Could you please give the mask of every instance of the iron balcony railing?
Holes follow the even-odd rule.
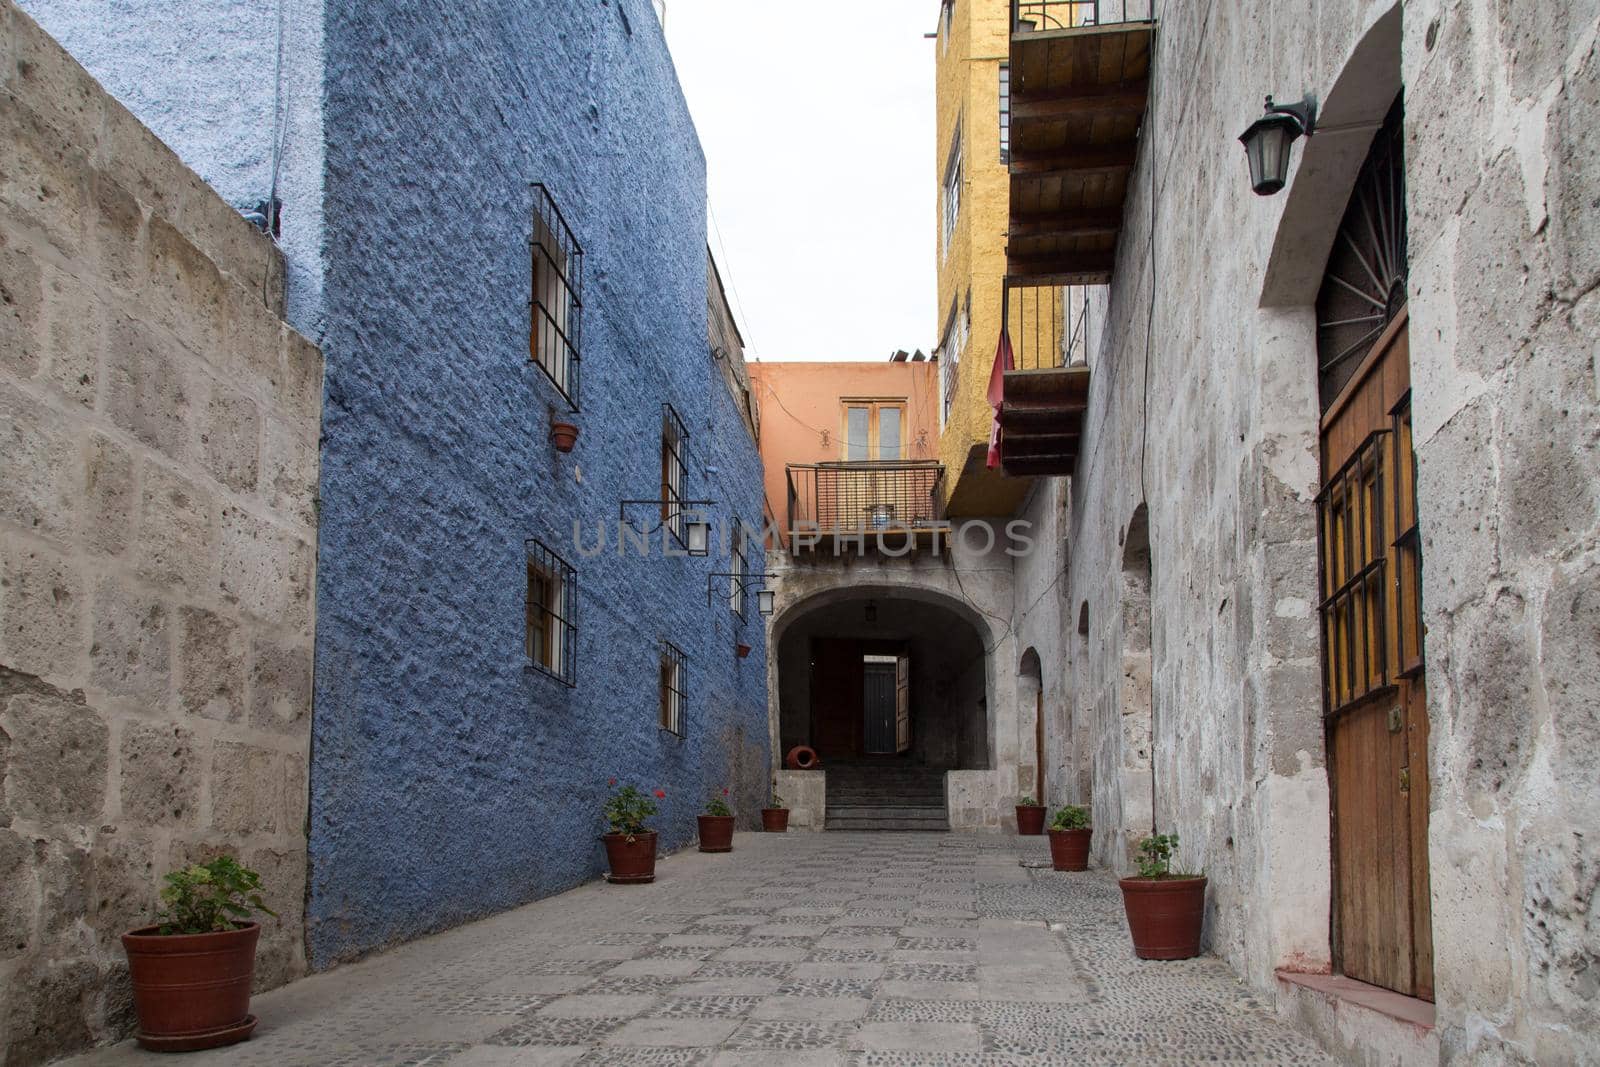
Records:
[[[1100,23],[1100,0],[1011,0],[1011,23],[1014,33],[1055,30]]]
[[[941,490],[945,468],[932,461],[866,461],[787,465],[788,527],[792,533],[809,531],[826,534],[883,532],[924,529],[943,525]]]
[[[1002,313],[1012,346],[1012,368],[1018,370],[1048,369],[1087,363],[1089,310],[1088,285],[1043,285],[1007,278],[1004,285]]]

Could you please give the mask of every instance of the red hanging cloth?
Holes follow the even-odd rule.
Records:
[[[987,469],[994,469],[1001,463],[1001,411],[1004,401],[1004,373],[1013,369],[1013,352],[1007,329],[1003,327],[999,339],[987,391],[987,399],[993,410],[993,419],[987,455]]]

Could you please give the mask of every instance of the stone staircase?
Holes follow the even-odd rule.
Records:
[[[944,771],[896,761],[826,764],[826,829],[845,831],[944,831],[949,829],[944,782]]]

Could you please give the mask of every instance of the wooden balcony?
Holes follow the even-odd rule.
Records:
[[[1091,0],[1013,0],[1013,30],[1010,43],[1011,115],[1010,138],[1010,214],[1007,244],[1008,276],[1030,283],[1060,285],[1105,284],[1112,278],[1131,170],[1137,157],[1139,134],[1147,104],[1150,51],[1154,22],[1144,21],[1099,24],[1099,5]]]
[[[1051,284],[1031,285],[1009,277],[1004,288],[1003,308],[1012,349],[1011,368],[1003,373],[1003,401],[999,414],[1001,433],[1001,465],[1007,477],[1072,474],[1078,458],[1091,377],[1088,362],[1088,299],[1081,287]]]

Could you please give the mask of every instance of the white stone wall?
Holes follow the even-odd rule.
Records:
[[[790,810],[788,829],[799,831],[819,832],[825,829],[826,815],[826,769],[794,770],[780,768],[774,772],[774,789]]]
[[[133,1021],[119,934],[152,920],[163,873],[226,849],[261,871],[279,921],[264,924],[257,984],[270,987],[304,971],[303,927],[321,353],[282,322],[283,262],[275,250],[9,0],[0,0],[0,768],[0,1061],[30,1064],[126,1034]]]
[[[1182,862],[1211,876],[1206,942],[1260,990],[1271,990],[1273,970],[1330,968],[1328,801],[1321,716],[1314,510],[1318,440],[1313,303],[1331,235],[1374,127],[1403,81],[1406,89],[1412,370],[1416,404],[1434,790],[1431,836],[1438,1015],[1446,1058],[1567,1062],[1595,1055],[1595,905],[1600,685],[1600,409],[1600,297],[1600,182],[1593,115],[1600,101],[1594,0],[1550,6],[1480,0],[1322,2],[1246,0],[1226,5],[1161,5],[1152,88],[1113,284],[1097,300],[1085,453],[1070,485],[1069,556],[1059,612],[1064,658],[1043,668],[1065,679],[1061,712],[1074,726],[1050,731],[1052,780],[1093,794],[1097,860],[1126,869],[1126,847],[1141,821],[1180,833]],[[1251,196],[1237,133],[1259,114],[1262,94],[1292,99],[1309,90],[1322,99],[1324,130],[1297,145],[1289,190],[1273,199]],[[1128,533],[1141,504],[1147,506],[1151,557],[1148,720],[1141,717],[1137,596],[1125,573]],[[1013,603],[1025,609],[1054,576],[1038,564],[1018,566]],[[1019,621],[1019,649],[1053,644]],[[1141,721],[1154,723],[1148,762],[1141,763]]]

